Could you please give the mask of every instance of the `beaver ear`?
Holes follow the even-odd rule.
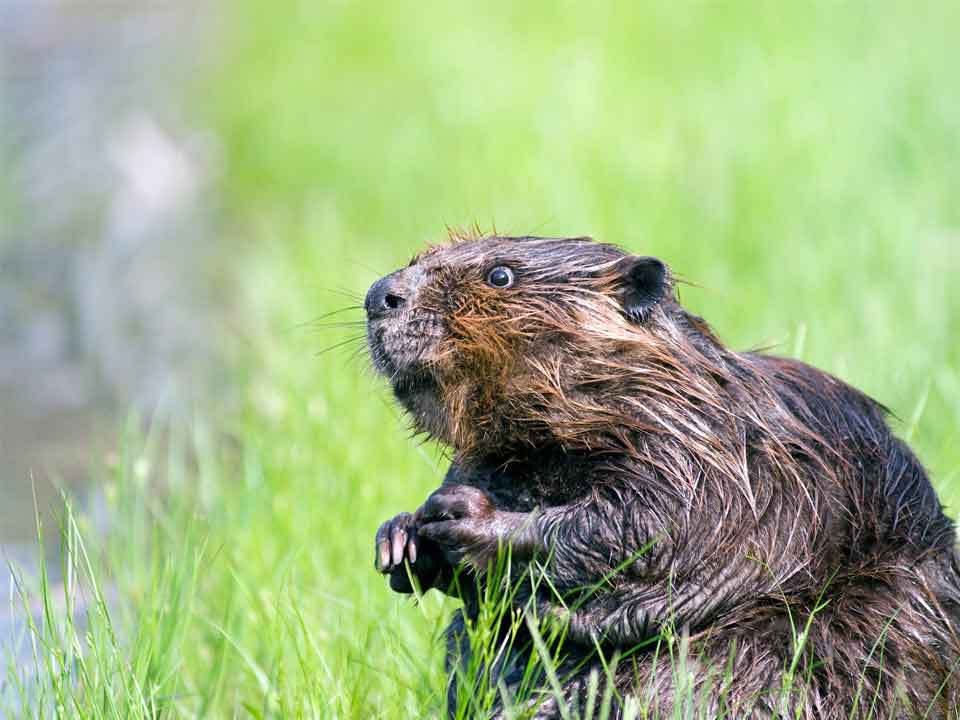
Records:
[[[650,312],[668,292],[669,284],[669,273],[666,265],[655,257],[629,257],[624,259],[622,266],[625,281],[624,308],[628,316],[635,321],[644,321]]]

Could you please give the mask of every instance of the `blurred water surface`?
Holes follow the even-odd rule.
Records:
[[[219,269],[223,243],[215,231],[219,154],[216,139],[193,121],[184,89],[204,61],[203,42],[210,30],[208,7],[190,2],[138,3],[60,2],[53,0],[0,0],[0,147],[4,170],[0,185],[0,458],[0,540],[6,555],[24,556],[23,546],[35,536],[34,495],[44,515],[56,506],[56,485],[78,488],[102,466],[116,445],[118,419],[132,409],[148,416],[161,406],[165,412],[191,411],[197,404],[223,395],[219,334],[226,302],[227,274]]]

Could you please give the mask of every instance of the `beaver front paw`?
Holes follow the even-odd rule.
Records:
[[[465,485],[445,485],[434,492],[415,515],[420,535],[437,543],[444,550],[446,559],[454,565],[465,560],[476,567],[483,569],[489,560],[495,557],[501,537],[500,526],[496,521],[498,514],[488,493],[476,487]]]
[[[375,568],[381,573],[390,577],[390,586],[395,592],[410,593],[414,590],[410,580],[411,575],[416,578],[422,590],[437,586],[438,579],[449,565],[444,558],[444,552],[433,542],[419,536],[415,516],[410,513],[402,513],[383,523],[377,531],[375,539]]]

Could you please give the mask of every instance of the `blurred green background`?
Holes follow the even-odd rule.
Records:
[[[505,233],[586,234],[665,258],[692,285],[682,288],[683,301],[708,318],[731,346],[797,354],[872,393],[900,416],[938,480],[945,484],[960,465],[959,423],[960,297],[953,278],[960,265],[960,88],[955,81],[960,8],[954,3],[700,3],[625,4],[591,9],[574,3],[424,7],[420,4],[303,4],[287,13],[247,2],[226,33],[232,51],[204,103],[227,148],[226,192],[233,219],[252,245],[243,284],[253,307],[264,313],[264,327],[276,329],[350,304],[330,292],[342,288],[361,294],[373,279],[405,262],[423,243],[443,237],[445,225],[478,225]],[[312,358],[329,340],[295,332],[270,338],[303,378],[302,390],[327,395],[372,386],[336,357]],[[331,401],[330,411],[345,428],[352,413]]]
[[[369,284],[454,227],[475,225],[505,234],[588,235],[666,260],[682,279],[681,300],[710,321],[728,345],[801,357],[870,393],[894,411],[896,429],[915,446],[952,514],[960,510],[960,288],[960,101],[957,3],[576,3],[273,3],[245,0],[211,10],[195,47],[204,62],[175,80],[189,122],[214,139],[218,169],[203,202],[210,216],[207,282],[221,288],[216,336],[229,399],[190,425],[199,449],[178,485],[159,478],[173,509],[163,511],[160,535],[144,550],[122,513],[107,516],[132,541],[105,553],[104,576],[135,609],[161,572],[149,558],[207,547],[177,635],[152,678],[159,694],[174,694],[173,711],[272,715],[410,716],[438,714],[443,690],[441,650],[433,640],[447,607],[432,597],[418,609],[393,595],[372,570],[372,536],[381,520],[414,507],[439,483],[445,464],[442,449],[413,443],[382,382],[367,370],[360,327],[325,327],[319,317],[357,304]],[[329,319],[361,321],[363,312],[353,308]]]

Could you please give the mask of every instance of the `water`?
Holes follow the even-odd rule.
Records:
[[[205,63],[199,48],[209,45],[210,13],[187,0],[160,4],[0,0],[0,150],[4,171],[0,184],[0,550],[29,569],[35,562],[35,507],[48,526],[55,525],[59,486],[82,495],[117,444],[119,419],[131,409],[148,415],[159,405],[189,408],[202,399],[201,388],[216,396],[222,361],[216,350],[230,281],[215,260],[224,255],[213,215],[219,166],[217,139],[194,120],[182,86]],[[0,639],[14,631],[3,601],[0,605]],[[0,590],[7,591],[5,568],[0,570]]]

